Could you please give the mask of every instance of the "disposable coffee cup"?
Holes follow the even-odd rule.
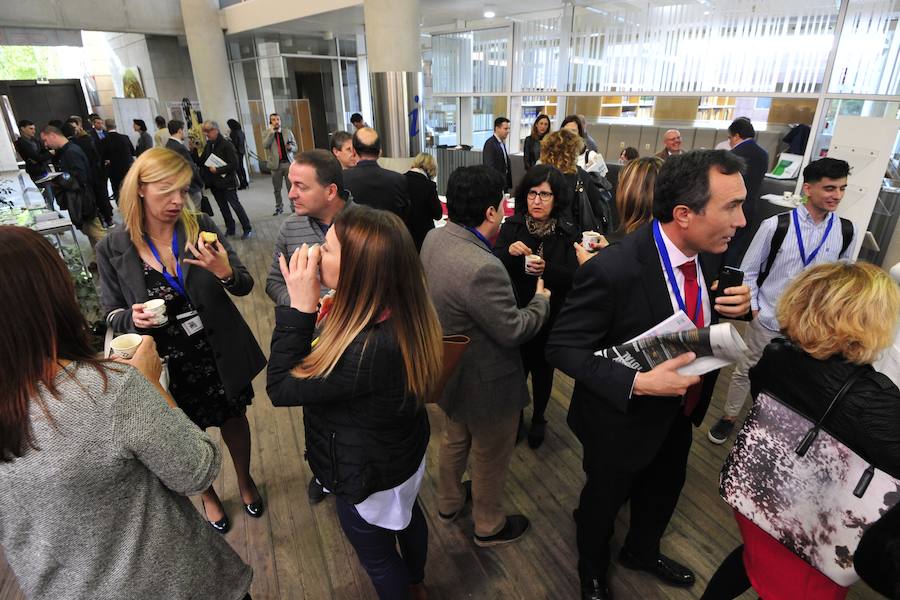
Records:
[[[592,244],[600,244],[601,234],[594,231],[583,231],[582,246],[587,250],[592,251]]]
[[[783,193],[783,197],[788,200],[792,199],[793,193],[792,191],[784,191]]]
[[[537,263],[538,264],[543,259],[538,255],[533,254],[525,256],[525,267],[526,273],[531,274],[535,274],[531,272],[531,271]]]
[[[144,303],[144,310],[153,314],[154,316],[154,322],[156,326],[160,326],[166,324],[168,321],[166,313],[166,307],[164,299],[153,299]]]
[[[113,339],[110,345],[114,355],[125,359],[129,359],[133,357],[136,351],[142,342],[142,337],[137,334],[124,334]]]

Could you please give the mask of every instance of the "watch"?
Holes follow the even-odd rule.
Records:
[[[233,274],[226,278],[220,278],[219,281],[224,285],[230,285],[235,282],[234,281],[234,276]]]

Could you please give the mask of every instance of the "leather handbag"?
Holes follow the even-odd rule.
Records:
[[[827,421],[833,410],[865,370],[857,369],[831,401],[821,418],[816,423],[799,413],[770,393],[760,392],[727,458],[720,476],[720,495],[733,508],[813,567],[841,586],[849,586],[860,579],[853,567],[853,555],[865,530],[900,500],[900,481],[875,468],[869,462],[827,431]]]
[[[457,368],[462,357],[468,347],[470,340],[469,336],[461,335],[449,335],[443,337],[443,365],[442,372],[434,391],[428,399],[426,399],[426,403],[436,403],[440,398],[447,383]]]

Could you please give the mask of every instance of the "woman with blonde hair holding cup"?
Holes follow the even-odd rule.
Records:
[[[101,301],[109,326],[120,332],[138,332],[152,335],[162,355],[168,358],[170,392],[180,407],[199,428],[219,427],[234,462],[242,503],[249,516],[260,517],[263,510],[262,498],[250,474],[250,432],[245,410],[253,398],[252,378],[264,368],[266,360],[246,322],[228,296],[249,295],[254,281],[229,244],[221,236],[211,219],[195,210],[187,194],[193,170],[179,154],[164,148],[152,148],[141,155],[131,167],[121,187],[119,201],[125,227],[108,236],[96,250],[101,281]],[[231,524],[212,485],[202,495],[206,516],[215,530],[225,533]],[[165,301],[164,315],[155,304],[152,299]]]

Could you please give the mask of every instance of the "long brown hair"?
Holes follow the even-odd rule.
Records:
[[[58,397],[54,379],[58,360],[67,360],[94,365],[106,377],[89,339],[87,323],[79,308],[71,275],[55,249],[43,236],[26,228],[0,225],[0,305],[3,309],[0,313],[0,387],[0,462],[10,462],[32,448],[37,449],[32,434],[29,410],[31,401],[39,402],[39,386],[43,385],[54,397]]]
[[[333,225],[340,244],[339,282],[335,292],[334,303],[320,335],[320,341],[309,355],[292,371],[299,378],[326,377],[331,373],[350,344],[368,327],[388,313],[398,341],[405,369],[407,391],[421,403],[430,396],[440,376],[442,368],[442,330],[434,307],[427,291],[425,276],[412,239],[402,221],[395,214],[362,206],[356,206],[340,213]]]
[[[663,162],[659,157],[643,157],[631,161],[621,169],[618,179],[616,193],[616,206],[621,222],[621,230],[627,234],[632,232],[644,224],[652,220],[652,211],[656,179]]]
[[[534,140],[540,141],[550,133],[552,125],[551,121],[548,115],[541,113],[535,120],[532,126],[531,135]],[[543,120],[547,121],[547,129],[542,135],[538,131],[538,124]]]

